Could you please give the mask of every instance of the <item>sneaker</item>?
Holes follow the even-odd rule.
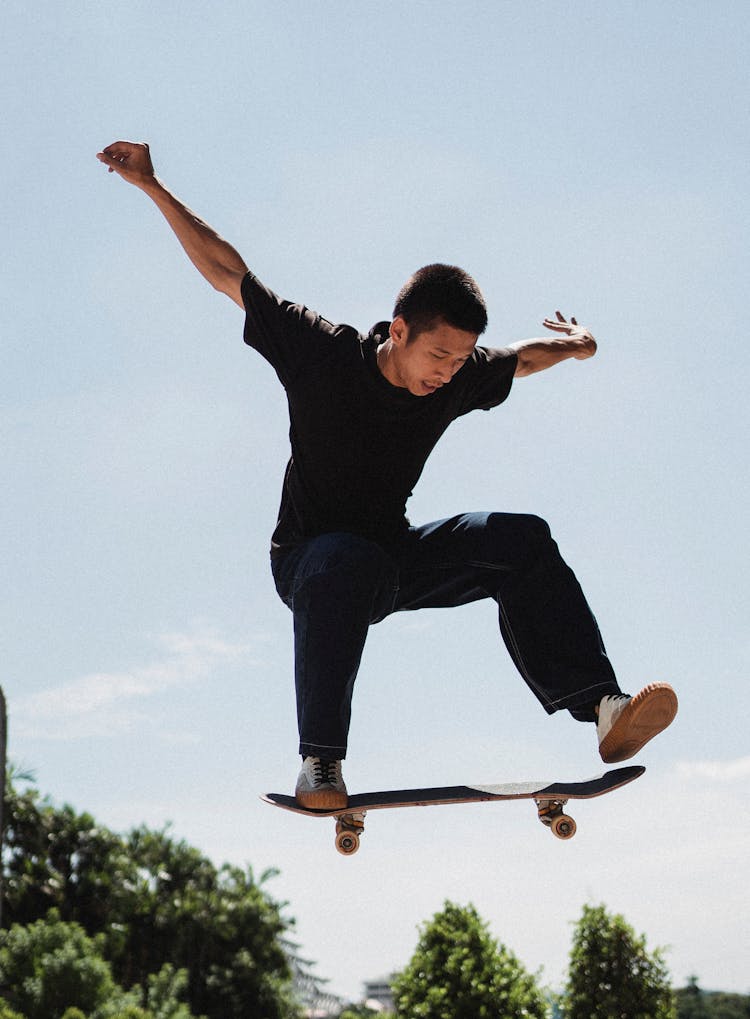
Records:
[[[340,760],[327,760],[316,757],[306,757],[297,780],[295,796],[301,806],[313,809],[338,809],[346,806],[348,798],[346,787],[343,780]]]
[[[617,763],[633,757],[645,744],[669,725],[677,713],[678,704],[676,695],[672,687],[665,683],[654,683],[647,686],[634,696],[620,695],[604,697],[598,707],[597,731],[600,756],[605,763]]]

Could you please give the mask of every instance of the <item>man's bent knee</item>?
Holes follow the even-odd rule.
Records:
[[[489,513],[487,520],[487,529],[490,542],[497,550],[497,559],[508,567],[513,568],[523,565],[534,559],[547,548],[554,544],[549,526],[545,520],[532,514],[519,514]]]

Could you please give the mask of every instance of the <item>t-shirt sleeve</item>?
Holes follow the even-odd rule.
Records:
[[[517,364],[517,353],[509,348],[494,348],[476,347],[471,359],[462,370],[466,375],[464,384],[463,401],[460,414],[464,414],[476,409],[489,410],[497,406],[507,398],[511,389]]]
[[[251,272],[242,281],[242,295],[246,313],[244,329],[244,342],[258,351],[274,368],[282,384],[286,386],[299,374],[328,356],[337,327],[303,305],[292,303],[279,297],[256,278]]]

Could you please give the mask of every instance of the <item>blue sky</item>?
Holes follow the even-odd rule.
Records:
[[[35,771],[39,788],[119,829],[165,823],[216,859],[281,869],[271,889],[290,906],[303,952],[339,993],[358,996],[361,981],[406,964],[423,922],[448,898],[474,903],[498,938],[555,986],[563,980],[573,922],[586,902],[605,902],[667,952],[676,984],[694,972],[703,986],[747,991],[746,943],[748,830],[743,807],[750,762],[746,708],[748,516],[745,307],[748,218],[748,7],[739,3],[207,3],[10,3],[0,13],[3,147],[1,312],[2,382],[3,687],[10,705],[10,757]],[[640,756],[647,775],[627,791],[579,806],[577,838],[562,845],[542,831],[527,804],[373,814],[358,856],[343,860],[332,849],[332,825],[271,811],[257,794],[292,788],[297,769],[289,614],[273,592],[266,556],[287,452],[285,400],[271,369],[241,343],[242,313],[197,276],[152,204],[97,163],[95,152],[120,137],[147,141],[164,181],[238,248],[247,263],[275,291],[363,329],[388,315],[398,287],[417,266],[442,259],[467,266],[488,299],[493,346],[540,334],[542,319],[559,308],[590,326],[600,344],[598,356],[518,382],[504,407],[458,421],[432,457],[408,509],[417,522],[471,509],[502,509],[544,515],[587,592],[624,689],[666,678],[679,692],[681,709],[673,728]],[[581,778],[601,771],[592,730],[562,715],[547,718],[512,670],[487,604],[459,610],[398,616],[373,629],[358,682],[346,778],[350,789],[534,778]]]

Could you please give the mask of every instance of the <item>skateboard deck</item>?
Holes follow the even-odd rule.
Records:
[[[531,799],[535,802],[539,819],[559,839],[571,839],[577,830],[574,819],[562,811],[568,800],[587,799],[606,794],[633,781],[645,772],[644,766],[629,766],[608,771],[585,781],[571,782],[527,781],[485,785],[463,785],[368,792],[349,795],[346,807],[334,809],[318,809],[306,808],[298,804],[294,796],[278,793],[270,793],[260,796],[265,802],[289,811],[313,817],[333,817],[337,818],[335,846],[341,854],[350,855],[357,851],[361,834],[364,830],[364,818],[367,811],[392,808]]]

